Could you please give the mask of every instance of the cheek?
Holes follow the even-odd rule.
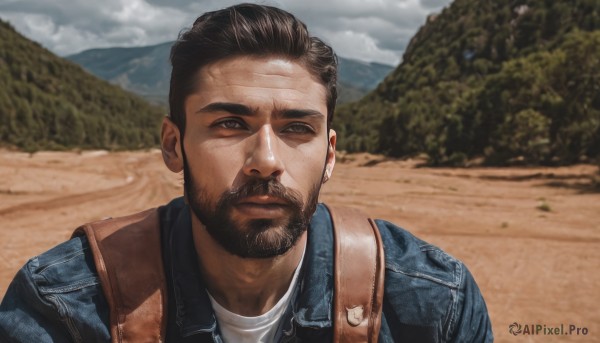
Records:
[[[322,144],[315,144],[310,147],[298,147],[288,152],[288,158],[286,158],[286,173],[292,178],[294,183],[301,187],[306,192],[313,188],[314,184],[320,182],[325,163],[327,148]]]
[[[193,174],[195,182],[204,189],[215,195],[219,195],[223,192],[231,188],[234,181],[238,176],[240,169],[241,163],[238,150],[233,145],[216,147],[208,141],[201,142],[191,139],[186,142],[186,154],[190,171]]]

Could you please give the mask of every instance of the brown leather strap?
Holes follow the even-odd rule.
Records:
[[[113,343],[148,342],[165,342],[167,297],[161,249],[159,216],[155,208],[131,216],[106,220],[84,225],[76,230],[73,235],[86,235],[93,253],[96,266],[110,310],[111,337]],[[379,232],[373,221],[360,211],[348,208],[328,206],[333,222],[335,242],[334,342],[377,342],[380,327],[384,279],[384,263],[383,246]]]
[[[167,300],[160,239],[160,224],[157,209],[152,209],[126,217],[105,220],[84,225],[76,230],[72,236],[85,234],[88,239],[106,299],[110,307],[110,328],[112,343],[147,342],[164,342],[166,323],[166,312]]]
[[[373,343],[377,342],[381,321],[384,281],[384,259],[383,246],[379,232],[374,222],[367,215],[356,209],[328,206],[333,222],[335,242],[334,290],[334,342],[366,342]]]

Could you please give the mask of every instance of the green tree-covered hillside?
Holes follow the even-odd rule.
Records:
[[[456,0],[439,15],[432,16],[413,38],[403,57],[403,61],[375,90],[359,101],[339,108],[336,114],[337,128],[341,135],[340,148],[355,151],[363,150],[397,156],[408,156],[425,152],[434,164],[462,164],[468,159],[482,156],[489,164],[521,163],[566,164],[588,157],[598,157],[600,153],[600,0],[555,1],[549,0]]]
[[[149,104],[140,98],[89,74],[77,65],[56,56],[36,43],[25,38],[19,34],[7,23],[0,21],[0,144],[16,146],[26,150],[53,149],[60,149],[73,147],[119,149],[148,147],[157,145],[160,122],[165,110]]]

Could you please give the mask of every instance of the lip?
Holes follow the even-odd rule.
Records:
[[[268,196],[254,196],[245,198],[237,203],[235,207],[239,212],[245,216],[253,218],[275,218],[283,216],[288,212],[289,205],[286,201],[280,198]]]
[[[248,197],[238,201],[238,204],[243,205],[249,204],[250,205],[274,205],[287,206],[288,202],[280,198],[267,195],[262,195],[260,196],[254,196]]]

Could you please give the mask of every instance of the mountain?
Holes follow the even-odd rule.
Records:
[[[151,46],[127,48],[110,48],[90,49],[74,55],[66,56],[66,59],[78,64],[91,73],[96,76],[137,94],[163,104],[167,104],[168,100],[170,74],[169,55],[172,42]]]
[[[145,97],[155,102],[166,104],[168,100],[170,69],[169,58],[171,42],[151,46],[128,48],[108,48],[87,50],[80,53],[68,56],[66,58],[82,66],[91,73],[101,78]],[[360,99],[365,94],[376,86],[394,67],[378,63],[368,63],[340,57],[339,62],[339,102],[341,103]]]
[[[339,57],[338,76],[340,82],[345,83],[362,90],[372,90],[393,70],[392,66],[374,62],[363,62],[343,57]]]
[[[124,149],[149,147],[158,145],[158,134],[161,120],[164,114],[164,109],[150,104],[142,98],[124,91],[119,87],[112,85],[89,74],[79,66],[53,54],[36,43],[27,39],[15,31],[11,25],[0,20],[0,144],[16,146],[29,151],[42,149],[87,148]]]
[[[336,113],[339,147],[351,151],[370,151],[395,156],[408,156],[425,153],[433,164],[463,164],[470,159],[480,157],[488,164],[567,164],[600,156],[600,1],[589,0],[558,1],[536,0],[456,0],[438,15],[432,15],[412,39],[404,54],[402,63],[371,92],[359,101],[339,107]]]

